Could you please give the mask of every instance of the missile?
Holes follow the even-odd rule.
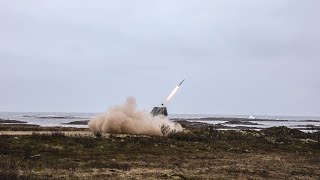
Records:
[[[182,84],[185,80],[186,79],[183,79],[178,86],[181,86]]]
[[[185,79],[181,81],[179,85],[175,87],[175,88],[167,98],[166,101],[166,103],[168,103],[172,97],[176,94],[182,84],[185,80]]]

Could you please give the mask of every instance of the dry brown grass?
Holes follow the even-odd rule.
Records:
[[[304,134],[286,129],[270,129],[266,132],[244,131],[218,131],[210,129],[197,129],[182,133],[172,134],[167,137],[132,136],[126,135],[112,135],[107,138],[101,138],[74,136],[68,136],[60,131],[54,131],[47,134],[34,133],[29,136],[0,136],[0,179],[10,178],[23,179],[138,179],[258,179],[320,179],[320,148],[313,134]]]

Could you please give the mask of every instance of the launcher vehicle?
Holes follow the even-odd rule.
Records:
[[[164,116],[168,116],[168,112],[166,107],[162,106],[163,107],[154,107],[152,111],[151,112],[152,115],[155,116],[163,115]]]

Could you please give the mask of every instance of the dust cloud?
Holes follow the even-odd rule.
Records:
[[[163,116],[159,116],[153,117],[149,112],[143,111],[137,109],[137,104],[135,98],[129,97],[123,105],[116,106],[111,108],[106,112],[95,117],[90,120],[88,124],[91,131],[95,133],[100,133],[123,134],[136,134],[151,135],[160,136],[165,135],[171,132],[178,132],[183,130],[180,124],[170,121],[167,117]]]

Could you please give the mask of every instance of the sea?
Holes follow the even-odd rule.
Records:
[[[171,119],[184,119],[189,121],[200,122],[210,124],[221,124],[225,126],[232,127],[236,128],[237,126],[260,129],[276,126],[286,126],[290,128],[304,129],[308,127],[313,126],[320,127],[320,116],[276,116],[242,115],[227,115],[205,114],[172,114],[168,116]],[[15,120],[27,122],[27,124],[32,124],[39,125],[45,127],[66,127],[87,128],[87,125],[69,125],[66,124],[75,121],[82,121],[89,120],[93,117],[99,113],[75,113],[53,112],[0,112],[0,119],[11,120]],[[255,123],[255,125],[223,124],[227,122],[225,118],[247,118],[247,122]],[[217,118],[214,120],[202,120],[202,118],[209,118],[211,117]]]

